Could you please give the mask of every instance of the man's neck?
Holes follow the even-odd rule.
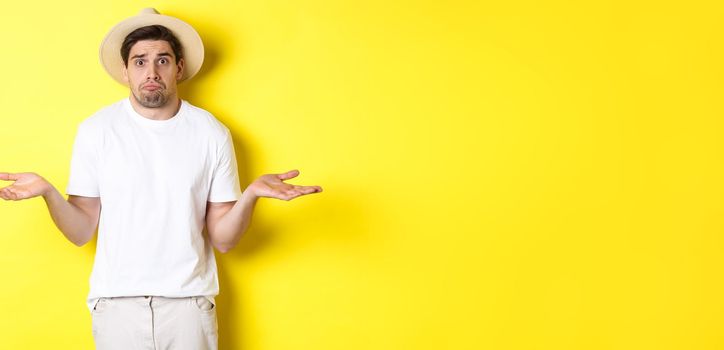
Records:
[[[176,96],[171,97],[166,104],[160,107],[154,108],[148,108],[143,106],[132,96],[130,96],[129,99],[133,108],[137,113],[146,118],[154,120],[166,120],[171,118],[175,116],[178,112],[180,108],[181,104],[181,100]]]

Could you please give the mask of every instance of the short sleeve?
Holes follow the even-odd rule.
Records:
[[[70,169],[69,181],[66,190],[66,194],[88,197],[100,197],[99,193],[97,173],[99,159],[98,158],[98,148],[97,139],[90,128],[86,123],[81,123],[78,128],[73,146]]]
[[[241,193],[238,172],[237,164],[233,142],[230,132],[226,129],[225,139],[221,147],[217,152],[217,163],[213,173],[208,199],[209,202],[221,202],[236,201],[241,197]]]

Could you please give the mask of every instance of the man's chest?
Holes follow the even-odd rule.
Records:
[[[215,147],[206,139],[190,132],[185,134],[127,133],[110,133],[106,135],[101,151],[98,171],[100,191],[107,194],[149,193],[163,196],[178,193],[208,191],[216,157]]]

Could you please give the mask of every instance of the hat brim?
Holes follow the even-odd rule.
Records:
[[[169,29],[178,39],[181,43],[184,61],[184,72],[179,82],[189,79],[195,75],[201,68],[204,57],[204,47],[200,36],[192,26],[174,17],[158,14],[140,14],[122,21],[112,28],[101,43],[99,53],[101,64],[110,76],[121,84],[127,85],[122,73],[125,66],[120,54],[121,46],[127,35],[138,28],[150,25],[161,25]]]

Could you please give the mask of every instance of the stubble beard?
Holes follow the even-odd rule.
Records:
[[[166,89],[162,88],[154,91],[146,91],[140,90],[140,97],[134,93],[133,94],[134,97],[139,104],[146,108],[158,108],[164,106],[168,101],[168,97],[166,93],[165,95]]]

